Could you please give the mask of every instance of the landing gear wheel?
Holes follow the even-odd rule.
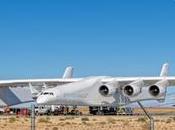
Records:
[[[97,111],[96,114],[97,115],[103,115],[105,114],[101,111]]]

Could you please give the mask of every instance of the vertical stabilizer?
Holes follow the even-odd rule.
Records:
[[[70,66],[66,68],[64,74],[62,78],[64,78],[62,79],[72,78],[73,74],[73,67]]]
[[[168,76],[169,66],[168,62],[167,64],[166,62],[164,65],[163,63],[162,69],[160,75],[161,77],[165,77]]]

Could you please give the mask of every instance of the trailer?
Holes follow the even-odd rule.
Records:
[[[116,107],[102,106],[90,106],[89,109],[89,113],[93,115],[132,115],[133,113],[133,111],[131,107]]]

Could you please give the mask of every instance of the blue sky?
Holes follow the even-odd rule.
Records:
[[[75,76],[78,77],[92,75],[132,76],[140,76],[159,75],[161,65],[165,62],[169,62],[171,69],[170,75],[175,75],[175,1],[171,0],[97,0],[57,0],[18,0],[14,1],[6,0],[1,0],[0,4],[0,79],[28,78],[35,78],[58,77],[62,75],[64,68],[68,65],[74,66],[75,70]]]

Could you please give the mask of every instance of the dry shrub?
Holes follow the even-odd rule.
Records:
[[[108,123],[115,124],[116,122],[116,120],[111,117],[107,119]]]
[[[140,122],[146,122],[146,118],[142,117],[140,117],[140,119],[139,117],[137,121]]]
[[[166,120],[166,123],[171,123],[172,120],[170,118]]]
[[[175,117],[172,117],[173,121],[175,121]]]
[[[127,119],[124,123],[124,126],[128,126],[129,125],[129,121]]]
[[[153,121],[155,122],[160,122],[162,121],[157,119],[155,120]]]
[[[121,122],[122,122],[126,120],[120,119],[115,120]]]
[[[97,119],[92,119],[93,121],[97,121]]]
[[[17,120],[16,119],[15,117],[11,117],[10,119],[9,117],[9,123],[13,123]]]
[[[71,117],[73,116],[69,117],[69,116],[64,119],[66,120],[72,120],[76,117]]]
[[[67,119],[63,118],[58,119],[61,121],[65,121]]]
[[[142,125],[142,129],[144,130],[148,130],[149,126],[149,124],[145,123]]]
[[[87,125],[87,122],[85,121],[83,121],[82,124]]]
[[[165,120],[160,120],[160,122],[165,122]]]
[[[102,121],[98,123],[101,125],[105,125],[106,123],[107,122]]]
[[[51,123],[50,120],[50,118],[46,117],[48,118],[40,118],[38,121],[38,123]]]
[[[64,127],[66,125],[62,122],[58,125]]]
[[[87,121],[89,121],[89,118],[88,117],[84,117],[80,119],[84,122]]]
[[[65,125],[70,125],[72,123],[68,122],[65,122]]]
[[[26,122],[28,122],[28,119],[26,118],[23,120]]]
[[[53,127],[53,129],[51,130],[58,130],[58,127]]]
[[[50,121],[50,117],[46,117],[46,120]]]
[[[72,125],[77,125],[77,123],[72,122]]]

